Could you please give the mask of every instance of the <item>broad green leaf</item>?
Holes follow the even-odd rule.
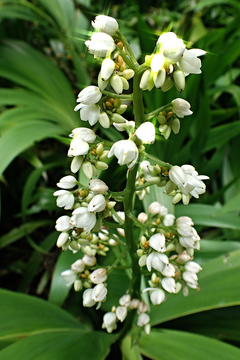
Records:
[[[58,126],[46,121],[34,120],[36,121],[31,121],[20,123],[7,131],[3,133],[0,139],[0,149],[1,157],[0,170],[0,174],[2,174],[6,168],[15,157],[28,148],[33,145],[34,145],[35,141],[40,141],[46,138],[54,137],[63,133],[64,131]]]
[[[201,225],[213,227],[227,228],[229,229],[240,230],[240,225],[239,216],[235,214],[226,214],[218,216],[216,215],[219,208],[212,205],[196,204],[190,204],[187,206],[181,205],[177,205],[175,208],[176,217],[183,216],[188,216],[192,218],[195,225]]]
[[[240,358],[240,349],[225,343],[203,336],[181,331],[169,330],[152,330],[149,336],[144,335],[140,341],[139,346],[142,354],[154,360],[201,360],[205,359],[218,360],[235,360]]]
[[[224,145],[228,143],[231,139],[240,134],[240,121],[235,121],[235,122],[228,124],[218,125],[220,126],[215,127],[209,131],[209,133],[207,141],[204,147],[203,148],[202,152],[204,152],[217,148],[221,147],[224,143]]]
[[[169,294],[166,302],[158,306],[153,306],[151,313],[151,322],[154,325],[173,319],[198,312],[218,308],[231,306],[240,304],[240,288],[237,286],[240,268],[240,250],[237,250],[214,259],[204,264],[203,269],[198,275],[199,279],[200,291],[190,289],[189,296],[185,297],[181,293],[174,295]]]
[[[37,221],[27,222],[20,226],[20,227],[12,229],[11,231],[6,234],[0,237],[0,248],[3,248],[22,238],[27,235],[32,233],[34,231],[40,227],[45,227],[52,223],[51,220],[41,220]]]
[[[64,279],[61,275],[62,272],[68,269],[70,269],[71,264],[73,263],[80,258],[79,254],[74,254],[69,250],[65,252],[61,252],[58,258],[52,277],[51,283],[48,300],[52,303],[58,306],[61,306],[66,298],[71,288],[66,286],[66,283]]]
[[[0,289],[0,303],[1,309],[0,320],[0,341],[13,340],[21,339],[28,336],[45,333],[49,335],[51,333],[65,331],[63,332],[71,331],[82,332],[86,331],[83,325],[73,318],[70,314],[43,300],[27,295]]]
[[[240,209],[240,193],[238,194],[236,194],[235,197],[234,197],[227,202],[217,211],[215,215],[218,216],[224,214],[226,214],[232,212],[239,211]]]
[[[111,344],[115,341],[115,336],[102,332],[90,332],[84,333],[71,329],[68,331],[55,331],[51,333],[43,333],[26,338],[11,345],[0,351],[0,360],[7,360],[11,359],[18,360],[67,360],[65,359],[77,360],[81,359],[88,360],[105,360],[109,352]]]

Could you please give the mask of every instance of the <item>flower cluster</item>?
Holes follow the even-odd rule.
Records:
[[[144,115],[141,90],[150,90],[155,86],[165,92],[175,85],[180,92],[184,89],[186,75],[201,73],[201,61],[198,57],[205,54],[204,50],[197,49],[187,50],[184,41],[171,32],[162,34],[157,41],[154,53],[146,56],[144,64],[140,66],[134,56],[127,41],[120,31],[116,19],[100,14],[92,23],[95,32],[85,43],[90,53],[101,62],[98,78],[95,85],[88,86],[79,92],[75,111],[79,111],[81,120],[88,121],[95,131],[84,127],[72,129],[70,145],[67,155],[72,159],[70,169],[73,174],[79,173],[78,177],[67,175],[60,179],[57,185],[60,189],[55,192],[57,206],[71,212],[58,218],[56,222],[56,230],[60,232],[56,245],[64,251],[80,252],[82,257],[73,263],[70,269],[61,272],[67,286],[73,285],[76,291],[82,291],[83,306],[100,308],[102,302],[107,300],[108,291],[107,282],[109,274],[122,264],[130,273],[135,272],[126,294],[119,299],[119,303],[104,315],[102,327],[109,333],[117,329],[117,322],[123,322],[131,310],[136,313],[135,324],[149,334],[150,330],[149,306],[142,300],[146,294],[137,298],[139,293],[149,293],[151,305],[159,305],[167,300],[167,293],[176,294],[182,290],[184,295],[188,294],[189,288],[198,289],[198,272],[202,269],[194,260],[194,251],[200,249],[200,238],[190,217],[182,216],[176,219],[164,205],[156,201],[152,202],[146,212],[142,211],[136,216],[134,206],[136,195],[141,200],[149,194],[152,185],[165,188],[165,193],[173,198],[173,205],[182,200],[186,206],[192,197],[197,198],[205,192],[206,187],[202,180],[209,179],[204,175],[199,175],[192,165],[172,165],[152,156],[145,151],[155,142],[156,122],[160,133],[167,140],[172,132],[176,134],[180,131],[180,118],[191,115],[190,105],[186,100],[178,98],[148,114]],[[105,182],[98,178],[100,172],[108,169],[108,161],[114,155],[119,165],[127,168],[125,190],[115,192],[110,190]],[[112,125],[118,132],[122,132],[122,139],[115,142],[105,141],[96,134],[99,125],[106,129]],[[109,249],[117,258],[111,263],[98,264],[98,256],[107,256]],[[122,116],[132,101],[134,120],[127,120]],[[139,285],[143,274],[149,285],[141,291]],[[133,225],[139,228],[139,239],[133,237]],[[82,173],[89,179],[88,185],[80,183]],[[135,76],[131,95],[129,82]]]

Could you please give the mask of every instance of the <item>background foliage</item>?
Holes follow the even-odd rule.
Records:
[[[202,359],[207,356],[213,359],[240,359],[240,293],[238,282],[240,267],[240,169],[239,165],[240,139],[240,29],[240,4],[236,1],[213,0],[185,1],[115,1],[114,5],[106,1],[56,0],[0,0],[0,109],[1,235],[0,240],[1,256],[0,359],[63,359],[67,356],[78,359],[80,353],[84,359],[105,359],[113,356],[117,359]],[[101,331],[102,312],[81,307],[81,294],[69,291],[60,275],[77,257],[71,253],[61,253],[55,246],[57,234],[54,230],[55,219],[63,213],[56,206],[52,194],[60,177],[69,173],[69,165],[66,155],[69,134],[73,128],[81,125],[78,113],[74,113],[76,94],[85,86],[95,82],[99,64],[88,55],[84,43],[91,33],[90,21],[100,12],[116,17],[139,60],[152,51],[157,38],[162,31],[173,30],[193,47],[205,49],[208,53],[203,60],[202,76],[193,75],[187,79],[186,90],[180,95],[190,102],[194,114],[182,120],[180,134],[165,141],[160,135],[152,150],[153,154],[173,164],[191,163],[201,173],[210,176],[206,194],[197,202],[186,206],[178,205],[173,209],[167,197],[156,188],[144,202],[145,208],[152,201],[158,200],[174,211],[176,216],[187,215],[191,217],[202,237],[201,250],[195,258],[204,267],[199,276],[201,292],[190,291],[189,297],[169,295],[166,303],[152,309],[151,320],[154,327],[150,335],[141,337],[137,345],[132,348],[130,335],[121,343],[121,350],[115,342],[115,336]],[[116,271],[109,279],[110,295],[101,310],[108,311],[125,291],[127,275]],[[147,113],[179,96],[174,89],[165,94],[156,89],[149,93],[143,93]],[[106,183],[112,189],[124,186],[125,171],[110,164],[112,176]],[[98,133],[114,141],[121,136],[112,129],[99,129]],[[130,111],[126,116],[131,120]],[[136,332],[132,339],[139,337]]]

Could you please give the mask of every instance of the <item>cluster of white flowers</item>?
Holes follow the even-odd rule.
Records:
[[[149,65],[149,68],[143,73],[140,86],[143,90],[151,90],[154,86],[161,89],[164,92],[169,90],[175,84],[176,88],[179,92],[183,91],[185,87],[185,77],[190,74],[201,74],[201,60],[197,57],[206,54],[206,52],[200,49],[195,49],[187,50],[183,40],[178,38],[176,34],[172,32],[168,32],[161,35],[157,41],[155,54],[149,55],[146,56],[145,63]]]
[[[144,151],[146,146],[155,142],[155,124],[150,121],[155,115],[159,125],[159,131],[164,138],[168,139],[172,131],[176,134],[180,131],[180,118],[191,115],[190,104],[181,98],[174,99],[171,103],[147,115],[143,114],[138,121],[124,119],[122,115],[127,109],[130,101],[134,101],[134,94],[122,94],[130,89],[129,81],[139,71],[139,82],[138,91],[151,90],[154,86],[167,92],[174,84],[180,93],[185,87],[185,77],[190,74],[201,74],[201,61],[198,56],[204,55],[205,51],[198,49],[187,50],[184,42],[171,32],[163,34],[158,39],[154,53],[146,56],[144,65],[136,67],[136,60],[132,61],[132,55],[115,19],[101,14],[92,23],[95,32],[85,43],[90,54],[102,62],[96,85],[88,86],[78,93],[76,111],[79,110],[81,121],[88,121],[91,126],[99,124],[107,130],[112,124],[117,131],[127,133],[128,138],[111,143],[99,139],[95,132],[89,128],[79,127],[72,130],[68,157],[72,158],[71,165],[71,173],[83,172],[89,180],[88,186],[84,186],[72,175],[63,176],[56,185],[61,189],[54,192],[57,205],[72,213],[58,218],[56,222],[56,230],[60,232],[56,245],[64,251],[69,250],[75,253],[80,250],[84,255],[61,274],[65,280],[67,286],[73,285],[76,291],[83,290],[83,306],[99,308],[107,297],[107,279],[110,272],[114,270],[120,260],[117,258],[115,265],[98,266],[97,255],[105,256],[111,247],[121,244],[120,253],[123,246],[130,254],[129,237],[129,218],[142,230],[137,246],[138,264],[136,260],[136,248],[132,246],[134,254],[125,257],[135,261],[136,268],[148,273],[147,280],[149,286],[141,291],[149,294],[152,305],[158,305],[166,301],[167,293],[177,294],[181,289],[186,296],[189,288],[198,289],[198,273],[202,268],[193,261],[194,251],[200,249],[200,238],[193,225],[192,219],[188,217],[175,218],[165,206],[156,201],[150,204],[148,213],[140,212],[136,218],[132,206],[127,211],[126,198],[130,192],[125,191],[133,188],[131,195],[133,204],[136,193],[141,201],[150,191],[151,184],[165,188],[165,193],[173,197],[174,204],[181,200],[186,206],[192,197],[198,198],[206,190],[203,181],[209,177],[199,174],[192,165],[173,166],[160,160],[152,165]],[[129,289],[127,293],[119,299],[119,304],[104,315],[102,327],[110,333],[116,329],[118,321],[123,322],[126,318],[129,311],[136,311],[137,315],[136,325],[144,329],[146,334],[150,334],[150,318],[147,304],[140,298],[131,298],[130,293],[135,294],[140,290]],[[97,178],[99,171],[108,169],[107,159],[115,156],[120,166],[128,165],[127,181],[131,178],[131,186],[119,193],[110,191],[106,183]],[[124,211],[114,209],[117,201],[124,204]]]

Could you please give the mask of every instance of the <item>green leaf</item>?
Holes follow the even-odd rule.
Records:
[[[169,294],[166,302],[158,306],[152,307],[151,318],[152,325],[154,325],[173,319],[198,312],[207,310],[236,305],[240,305],[240,288],[237,286],[238,282],[240,267],[240,249],[212,260],[203,265],[203,270],[198,275],[199,279],[200,291],[190,289],[189,296],[185,297],[181,293],[174,295]]]
[[[240,358],[240,349],[222,342],[199,335],[193,334],[187,332],[170,330],[152,330],[149,336],[144,335],[140,341],[140,350],[143,355],[155,360],[191,360],[201,360],[205,359],[218,360],[235,360]]]
[[[58,306],[61,306],[66,298],[71,288],[66,286],[66,283],[64,279],[61,275],[62,272],[68,269],[70,269],[71,264],[75,262],[75,261],[79,259],[79,254],[74,254],[70,251],[65,251],[67,252],[61,252],[56,263],[52,277],[49,295],[48,300],[52,303]]]
[[[28,336],[45,333],[49,335],[51,332],[72,331],[82,332],[86,331],[83,325],[76,320],[69,314],[61,309],[40,299],[27,295],[0,289],[0,305],[1,309],[0,320],[0,341],[12,340],[17,340]]]
[[[213,227],[227,228],[230,229],[240,230],[239,216],[235,214],[226,214],[218,216],[217,215],[219,208],[212,205],[196,204],[190,204],[186,206],[178,204],[175,208],[176,217],[183,216],[187,216],[191,217],[195,225],[201,225]]]
[[[17,228],[12,229],[11,231],[4,235],[0,237],[0,248],[3,248],[18,240],[31,233],[40,227],[46,226],[52,223],[51,220],[38,220],[40,221],[36,221],[25,223]]]
[[[209,131],[209,133],[207,141],[205,145],[202,150],[202,152],[206,152],[215,148],[217,148],[217,149],[223,145],[227,144],[231,139],[240,134],[240,121],[235,121],[235,122],[228,124],[218,125],[220,126],[215,127]]]
[[[0,170],[0,174],[2,174],[6,168],[15,157],[28,148],[33,145],[34,145],[35,141],[40,141],[46,138],[52,138],[63,133],[63,130],[59,127],[55,125],[45,121],[34,120],[36,121],[29,121],[25,123],[20,123],[7,131],[3,133],[0,139],[0,149],[1,157]]]
[[[17,342],[0,351],[0,360],[7,360],[11,359],[18,360],[67,360],[65,359],[77,360],[81,359],[88,360],[105,360],[110,350],[110,346],[115,339],[115,335],[111,335],[101,332],[92,332],[82,333],[78,331],[77,332],[72,329],[69,331],[56,331],[52,333],[45,333],[32,336]]]
[[[231,213],[229,212],[239,211],[240,209],[240,193],[238,194],[236,194],[234,198],[231,199],[227,202],[217,211],[215,215],[218,216],[224,214]]]

